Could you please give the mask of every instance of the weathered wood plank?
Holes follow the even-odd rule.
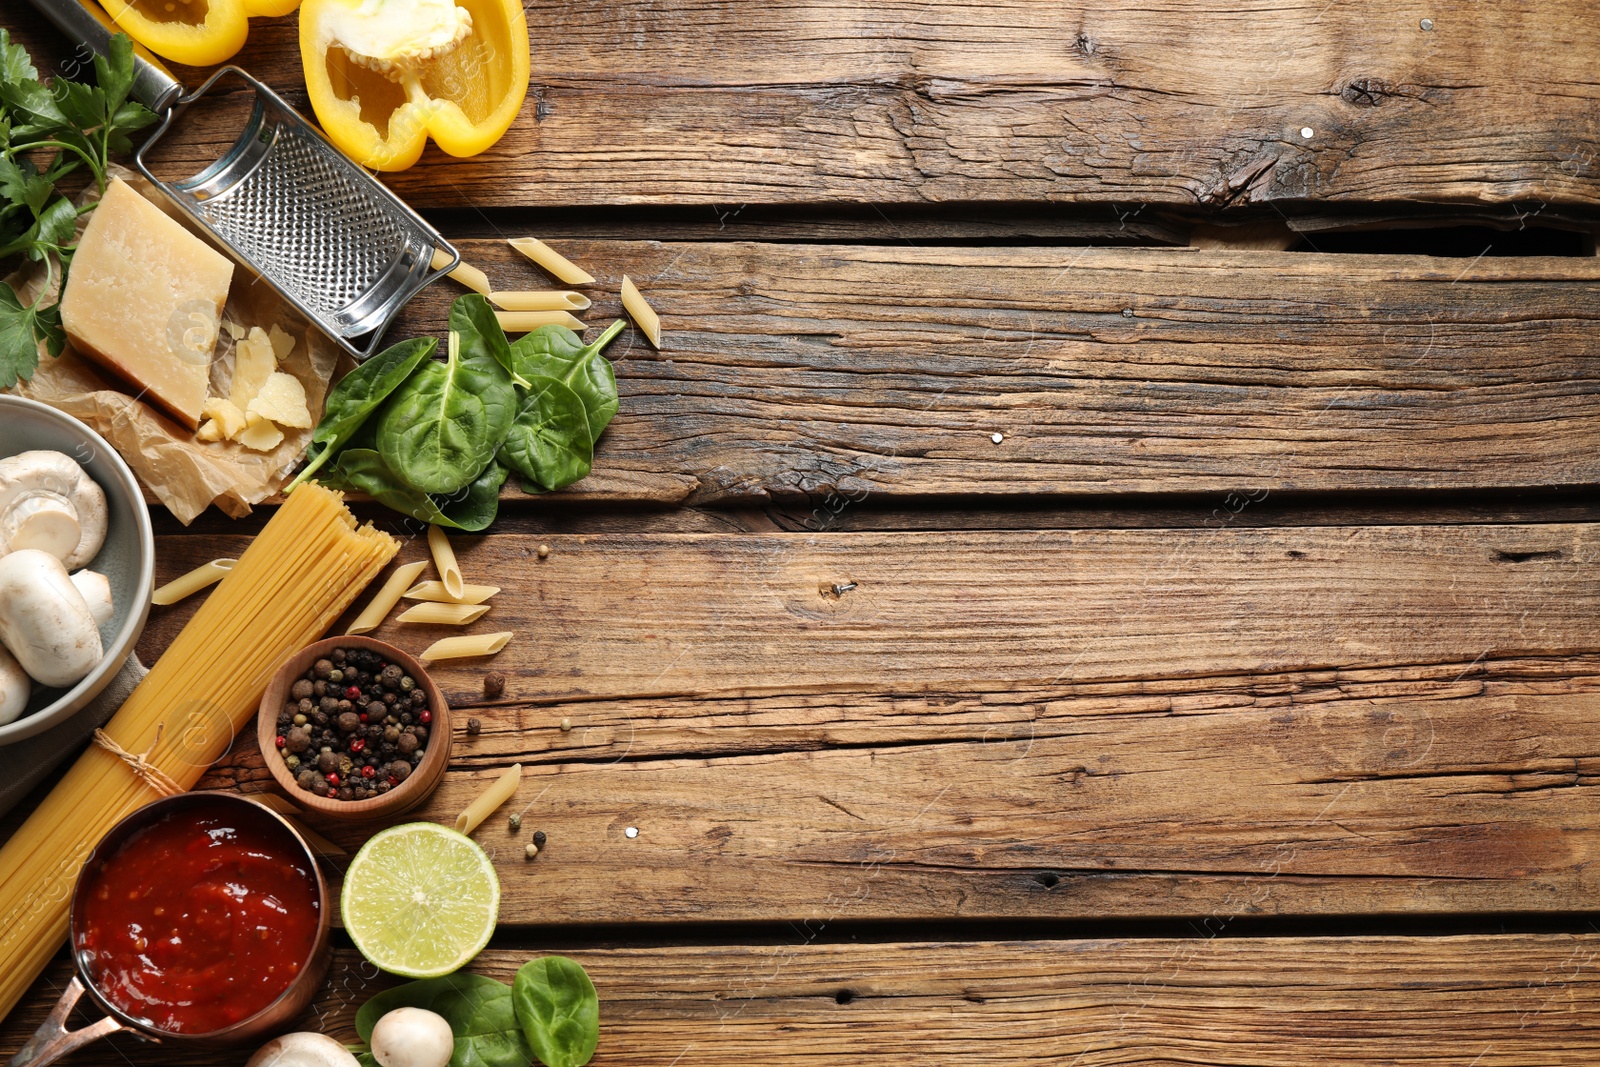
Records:
[[[688,0],[642,9],[577,6],[541,1],[528,8],[534,58],[531,97],[505,140],[478,159],[455,162],[431,149],[422,165],[391,180],[396,189],[423,206],[753,203],[1023,201],[1225,205],[1316,200],[1483,202],[1594,206],[1600,203],[1600,102],[1591,47],[1600,24],[1585,0],[1533,0],[1491,5],[1445,0],[1418,9],[1363,2],[1169,0],[1136,8],[1039,0],[903,0],[764,5]],[[294,19],[256,21],[239,63],[303,100]],[[192,139],[194,160],[214,160],[236,131],[222,128]],[[5,19],[32,43],[47,36],[37,17],[13,4]]]
[[[679,504],[803,497],[819,502],[907,496],[1436,489],[1592,485],[1600,481],[1600,354],[1600,262],[1555,258],[1458,261],[1410,257],[1145,249],[995,249],[570,241],[559,246],[602,278],[588,321],[601,324],[619,312],[615,292],[623,272],[637,280],[663,316],[667,350],[657,353],[631,333],[614,345],[622,409],[599,446],[594,473],[568,493],[601,501]],[[465,252],[506,289],[548,283],[501,242],[469,242]],[[411,306],[396,334],[438,331],[458,286],[435,285]]]
[[[1223,938],[834,945],[812,943],[822,930],[807,928],[783,945],[570,951],[588,970],[602,999],[598,1066],[686,1064],[707,1065],[855,1063],[876,1057],[920,1064],[1168,1064],[1269,1067],[1304,1067],[1309,1064],[1474,1064],[1478,1067],[1588,1067],[1600,1054],[1599,937],[1531,935],[1419,938]],[[387,984],[348,950],[338,954],[329,986],[303,1023],[354,1042],[353,1012],[373,992]],[[73,1055],[80,1064],[221,1064],[220,1055],[148,1046],[116,1038]],[[0,1034],[0,1054],[16,1049],[28,1026],[42,1019],[50,986],[67,978],[60,962]],[[472,969],[507,981],[534,951],[486,951]]]
[[[494,662],[439,666],[449,699],[485,722],[421,817],[449,820],[505,764],[524,763],[525,829],[545,828],[551,842],[532,867],[498,818],[479,833],[502,867],[506,923],[849,918],[1261,914],[1577,910],[1600,888],[1589,861],[1600,819],[1600,778],[1591,740],[1600,646],[1591,622],[1600,604],[1592,526],[922,534],[515,536],[459,541],[464,568],[504,587],[484,625],[520,635]],[[166,538],[162,566],[177,571],[228,543]],[[248,745],[212,778],[212,785],[263,786]],[[509,676],[507,697],[483,706],[480,679],[491,666]],[[418,649],[438,633],[389,623],[378,635]],[[157,643],[182,616],[160,615],[149,632]],[[349,828],[328,828],[338,841],[358,844]]]
[[[1473,661],[1477,658],[1574,654],[1600,649],[1592,620],[1600,613],[1600,530],[1584,524],[1535,526],[1043,531],[857,534],[492,536],[455,538],[464,568],[504,588],[484,624],[524,634],[500,662],[513,664],[529,698],[578,700],[676,695],[715,698],[811,692],[991,692],[1027,685]],[[238,555],[243,538],[162,538],[158,579],[217,555]],[[164,648],[183,613],[153,613],[144,648]],[[385,632],[431,642],[435,629],[392,625]],[[475,665],[444,671],[453,685],[482,671]],[[400,558],[423,558],[426,545],[414,537]],[[541,541],[553,549],[548,560],[535,555]]]

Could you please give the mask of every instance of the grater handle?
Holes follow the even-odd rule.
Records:
[[[97,54],[107,54],[111,34],[117,32],[115,25],[104,11],[91,0],[31,0],[34,7],[71,40]],[[130,96],[158,113],[170,109],[184,92],[183,86],[162,64],[159,60],[141,45],[134,43],[134,79]]]

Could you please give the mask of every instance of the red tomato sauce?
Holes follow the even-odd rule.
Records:
[[[264,812],[258,817],[231,809],[221,814],[192,809],[177,811],[130,838],[105,864],[86,896],[76,951],[88,956],[87,969],[97,989],[117,1008],[159,1031],[184,1034],[211,1034],[268,1008],[289,986],[311,955],[320,922],[315,875],[293,838]]]

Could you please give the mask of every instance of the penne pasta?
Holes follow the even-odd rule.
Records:
[[[482,270],[463,261],[449,272],[448,276],[470,289],[486,296],[490,293],[491,287],[486,275]],[[451,257],[441,249],[436,249],[433,256],[432,265],[434,269],[441,269],[449,263]]]
[[[411,607],[397,618],[398,623],[446,625],[458,626],[472,623],[489,611],[489,605],[481,604],[424,602]]]
[[[514,248],[565,285],[592,285],[596,279],[542,242],[533,238],[512,238],[507,242]]]
[[[452,598],[442,582],[435,580],[428,580],[415,585],[403,594],[406,599],[443,603],[480,604],[490,599],[500,591],[500,587],[464,583],[462,596]]]
[[[151,603],[158,606],[171,605],[217,582],[231,571],[237,560],[225,558],[211,561],[200,566],[155,590],[152,594]]]
[[[458,815],[454,826],[457,832],[470,835],[485,819],[514,795],[521,778],[521,764],[515,764],[508,768]]]
[[[347,635],[364,634],[376,629],[383,622],[400,598],[403,591],[414,582],[417,577],[427,565],[426,559],[398,566],[385,583],[363,609],[346,631]]]
[[[444,638],[435,642],[420,654],[419,660],[425,664],[452,659],[495,655],[503,649],[513,636],[515,632],[499,632],[495,633],[468,635]]]
[[[519,291],[492,292],[487,295],[491,302],[501,309],[508,311],[530,312],[537,311],[586,311],[591,305],[591,301],[581,294],[573,291],[539,291],[525,290]]]
[[[436,525],[430,525],[428,537],[429,546],[437,570],[447,591],[459,601],[465,587],[455,553],[443,528]]]
[[[650,342],[658,351],[661,347],[661,338],[659,317],[652,307],[646,302],[631,279],[625,275],[622,280],[621,297],[624,310]]]
[[[495,311],[496,319],[503,330],[508,333],[527,333],[544,326],[559,325],[580,333],[587,328],[585,323],[566,311]]]

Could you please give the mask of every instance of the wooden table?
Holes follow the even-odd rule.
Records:
[[[508,763],[526,768],[518,803],[549,844],[532,864],[498,817],[481,831],[505,886],[504,929],[475,967],[503,977],[530,955],[560,950],[588,967],[604,998],[600,1064],[1049,1063],[1591,1065],[1600,1061],[1600,477],[1600,50],[1600,18],[1587,0],[1101,4],[1031,1],[560,4],[538,0],[531,103],[499,146],[470,162],[433,155],[391,183],[497,278],[536,283],[498,238],[538,233],[601,277],[593,322],[609,321],[626,271],[661,310],[666,349],[618,343],[619,412],[586,482],[539,501],[512,494],[492,535],[457,540],[468,576],[503,585],[493,619],[523,636],[492,665],[511,678],[504,698],[484,700],[481,663],[439,672],[452,703],[483,722],[422,816],[446,820]],[[159,580],[240,548],[261,522],[206,517],[187,530],[160,521]],[[302,104],[292,20],[256,23],[241,62]],[[351,1038],[353,1008],[382,982],[345,946],[311,1025]],[[237,1063],[240,1057],[172,1056],[123,1041],[79,1054],[80,1064]],[[0,1056],[16,1049],[68,972],[60,961],[0,1033]],[[266,790],[261,762],[242,741],[205,780],[214,789]],[[418,299],[397,335],[440,332],[451,285]],[[37,19],[9,5],[1,22],[44,56],[66,52]],[[140,649],[157,656],[191,609],[155,614]],[[320,826],[348,848],[361,834]]]

